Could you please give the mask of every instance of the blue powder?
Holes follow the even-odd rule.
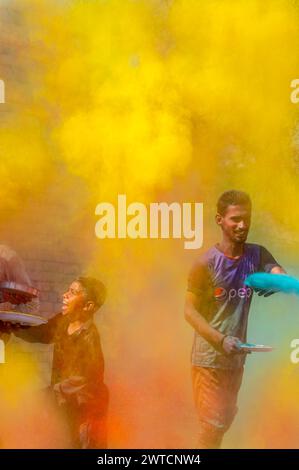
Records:
[[[291,276],[281,274],[259,273],[255,273],[248,276],[245,281],[245,285],[253,288],[265,290],[272,290],[278,292],[278,291],[295,294],[299,295],[299,281],[295,278]]]

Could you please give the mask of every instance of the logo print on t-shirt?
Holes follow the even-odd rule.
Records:
[[[227,294],[227,290],[221,287],[216,287],[214,290],[214,296],[216,300],[224,300],[226,298]]]
[[[228,297],[229,301],[233,299],[241,299],[243,298],[248,299],[252,296],[253,290],[250,288],[245,286],[238,289],[233,288],[227,291],[225,288],[221,287],[216,287],[214,290],[214,298],[219,301],[223,301],[224,300]]]

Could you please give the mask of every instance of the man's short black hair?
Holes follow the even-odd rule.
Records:
[[[241,205],[248,206],[251,210],[251,200],[248,194],[242,191],[234,190],[230,190],[225,192],[219,197],[217,204],[217,211],[220,215],[224,215],[229,205]]]
[[[85,290],[86,291],[87,299],[94,302],[98,310],[104,303],[106,299],[106,288],[102,282],[94,278],[90,277],[82,277],[82,276],[77,278],[77,280],[82,286]]]

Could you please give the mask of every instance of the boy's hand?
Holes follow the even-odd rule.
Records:
[[[12,327],[11,323],[5,321],[1,321],[0,319],[0,335],[3,334],[10,334],[12,331]]]
[[[10,334],[14,332],[16,330],[21,328],[23,328],[21,329],[30,327],[28,325],[24,325],[20,323],[13,323],[5,321],[0,320],[0,335],[3,334]]]

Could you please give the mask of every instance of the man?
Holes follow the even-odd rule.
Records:
[[[246,341],[248,315],[253,291],[243,283],[249,274],[259,271],[274,273],[286,273],[266,249],[259,245],[246,243],[251,221],[251,202],[249,196],[244,192],[232,190],[221,194],[217,204],[216,223],[222,228],[222,240],[199,257],[190,272],[185,307],[185,318],[195,330],[195,334],[192,353],[192,375],[194,396],[199,422],[199,448],[219,448],[224,434],[229,428],[237,411],[237,398],[242,379],[246,355],[239,352],[238,343]],[[271,292],[259,291],[259,295],[269,296]]]
[[[15,334],[25,340],[32,342],[54,343],[51,389],[55,396],[55,401],[65,417],[69,426],[73,448],[107,448],[106,419],[108,400],[108,390],[104,383],[104,361],[99,334],[93,320],[93,315],[104,303],[106,295],[106,289],[100,281],[87,277],[80,277],[72,283],[67,291],[63,296],[62,312],[49,320],[47,324],[27,329],[12,328]]]

